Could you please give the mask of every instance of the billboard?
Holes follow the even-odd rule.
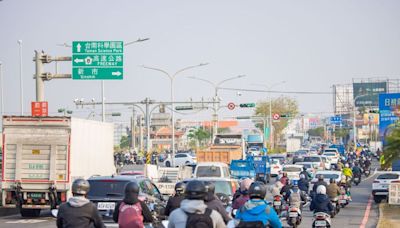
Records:
[[[380,94],[379,97],[379,110],[380,114],[379,121],[379,135],[383,141],[384,137],[390,133],[391,126],[392,126],[398,121],[399,117],[400,97],[400,93],[391,93],[389,94]]]
[[[385,82],[363,82],[359,83],[353,83],[353,99],[354,99],[359,96],[363,95],[368,94],[368,95],[357,98],[355,105],[356,107],[369,106],[377,107],[379,99],[378,98],[378,94],[385,93],[387,92],[387,83]]]

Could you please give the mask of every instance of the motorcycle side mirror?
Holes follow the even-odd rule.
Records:
[[[57,218],[58,213],[58,209],[52,209],[51,212],[52,216],[56,218]]]

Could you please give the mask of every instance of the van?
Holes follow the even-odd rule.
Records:
[[[230,178],[230,174],[228,165],[224,163],[218,162],[200,162],[202,163],[198,163],[196,167],[194,172],[194,176],[195,178],[204,177],[215,177],[226,178]]]

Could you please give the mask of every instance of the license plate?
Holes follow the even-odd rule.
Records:
[[[386,189],[390,186],[387,184],[382,184],[381,187],[385,189]]]
[[[359,181],[359,178],[356,178],[354,179],[356,183],[357,182]]]
[[[315,220],[315,226],[326,226],[326,221],[321,220],[317,220],[316,222]]]
[[[289,217],[298,217],[298,213],[296,212],[290,212],[289,215]]]
[[[335,208],[336,207],[336,203],[332,203],[332,206]]]
[[[264,174],[259,174],[260,177],[264,177]]]
[[[113,210],[115,207],[115,203],[113,202],[99,202],[97,205],[98,210]]]
[[[30,193],[30,197],[33,198],[37,199],[38,198],[42,198],[42,193]]]
[[[344,204],[348,201],[344,200],[340,200],[339,202],[340,204]]]
[[[280,206],[281,204],[281,202],[279,201],[274,201],[274,205],[276,206]]]

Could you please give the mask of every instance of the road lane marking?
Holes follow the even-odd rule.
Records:
[[[362,179],[362,181],[365,181],[371,178],[371,177],[375,176],[376,172],[377,174],[377,169],[376,167],[373,173],[374,174],[372,174],[366,178]]]
[[[22,219],[13,221],[8,221],[5,223],[12,224],[32,224],[44,222],[48,221],[46,220],[30,219],[29,219]]]
[[[362,222],[360,226],[360,228],[365,228],[366,225],[368,221],[369,215],[371,210],[372,200],[373,202],[372,196],[372,194],[369,198],[368,202],[364,215]]]

